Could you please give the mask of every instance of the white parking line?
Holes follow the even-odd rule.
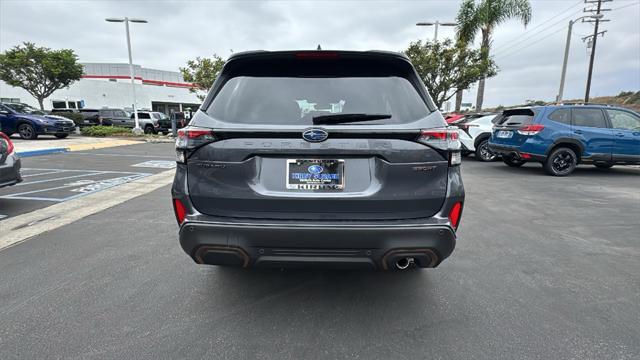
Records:
[[[167,159],[175,159],[175,157],[173,156],[167,156],[145,155],[124,154],[110,153],[104,153],[96,154],[92,153],[74,152],[70,152],[66,154],[69,155],[81,155],[102,156],[108,156],[127,157],[146,158]]]
[[[22,175],[23,178],[30,177],[46,175],[52,174],[56,174],[62,171],[51,171],[49,172],[40,173],[32,174]],[[21,170],[32,170],[30,169],[24,169],[24,168]]]
[[[68,179],[75,178],[90,176],[98,174],[100,174],[100,172],[89,172],[91,173],[62,177],[49,179],[20,183],[15,186],[23,186],[32,184],[48,182],[62,180]]]

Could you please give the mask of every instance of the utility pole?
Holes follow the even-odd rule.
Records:
[[[565,47],[563,64],[562,68],[560,85],[558,94],[556,100],[558,103],[562,101],[566,74],[569,53],[573,26],[578,20],[582,20],[586,18],[599,19],[604,16],[601,14],[595,14],[589,15],[582,16],[574,20],[570,20],[569,23],[567,37]]]
[[[595,55],[596,49],[599,26],[600,21],[608,21],[606,20],[601,20],[601,17],[597,17],[594,21],[588,21],[591,22],[595,22],[592,44],[587,81],[585,95],[585,103],[589,102],[590,89],[591,85],[593,69]],[[590,4],[597,3],[596,16],[600,15],[602,11],[607,11],[611,9],[602,9],[602,3],[613,1],[611,0],[601,0],[593,1],[585,0],[585,4]]]
[[[416,26],[435,26],[434,39],[434,41],[437,41],[438,37],[438,32],[439,26],[455,26],[458,24],[454,22],[441,22],[438,20],[434,21],[436,22],[422,22],[416,23]]]

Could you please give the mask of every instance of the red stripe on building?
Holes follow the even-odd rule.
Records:
[[[164,81],[143,79],[142,77],[133,77],[137,80],[141,80],[145,84],[160,85],[178,87],[189,87],[187,88],[193,87],[193,84],[187,83],[170,82]],[[114,75],[83,75],[82,78],[91,79],[130,79],[130,76]]]

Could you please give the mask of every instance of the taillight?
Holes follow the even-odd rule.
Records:
[[[6,145],[7,150],[6,151],[7,154],[12,154],[14,150],[14,146],[12,142],[9,137],[5,134],[1,132],[0,133],[0,141],[3,141]]]
[[[462,202],[456,202],[451,209],[448,216],[450,221],[453,228],[457,230],[460,221],[462,209]]]
[[[449,161],[449,165],[459,165],[461,162],[461,144],[459,140],[458,129],[431,129],[429,130],[422,130],[417,140],[419,142],[428,145],[437,149],[448,151]]]
[[[520,127],[517,131],[519,134],[528,136],[535,135],[542,131],[544,129],[544,125],[534,124],[536,125],[524,125]]]
[[[212,130],[208,129],[193,127],[186,127],[178,130],[176,142],[176,150],[177,162],[182,163],[186,163],[187,152],[209,143],[216,141],[216,138]]]
[[[178,199],[173,199],[173,206],[176,219],[179,225],[180,225],[184,222],[186,215],[186,210],[184,206],[180,200]]]
[[[301,59],[335,59],[339,57],[338,53],[337,52],[329,51],[324,51],[319,50],[315,51],[312,51],[298,52],[295,54],[296,58]]]

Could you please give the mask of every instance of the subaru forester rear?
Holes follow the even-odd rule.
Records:
[[[321,267],[399,269],[414,267],[435,267],[452,253],[463,207],[464,191],[460,170],[460,146],[456,130],[449,130],[406,56],[390,52],[312,51],[276,52],[259,51],[235,54],[227,62],[202,105],[188,126],[180,130],[176,143],[178,165],[172,191],[174,210],[180,227],[179,238],[182,247],[197,263],[249,267]]]

